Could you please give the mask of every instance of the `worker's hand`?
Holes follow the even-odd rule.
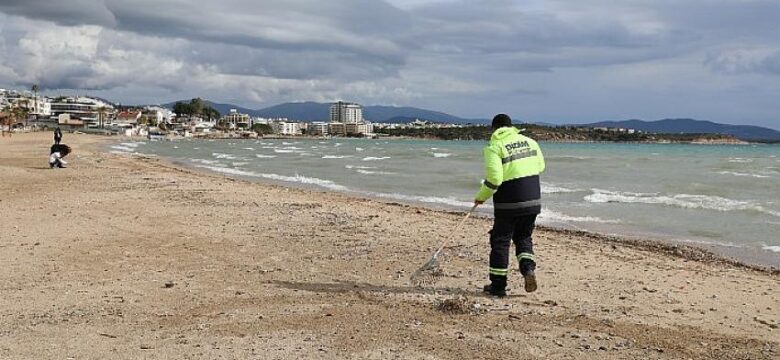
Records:
[[[477,206],[484,204],[484,201],[482,201],[475,199],[474,201],[474,205]]]

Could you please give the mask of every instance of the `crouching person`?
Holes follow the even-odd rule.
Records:
[[[67,145],[61,144],[56,144],[51,146],[50,153],[49,162],[50,168],[66,168],[67,162],[63,159],[71,152],[71,148]]]

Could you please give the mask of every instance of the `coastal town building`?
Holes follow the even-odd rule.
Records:
[[[361,123],[357,124],[353,123],[344,124],[346,134],[351,135],[367,135],[373,133],[373,128],[372,124],[368,123]]]
[[[346,135],[346,128],[344,123],[342,122],[332,122],[328,123],[328,133],[334,135]]]
[[[340,101],[330,105],[330,122],[328,128],[328,132],[333,135],[352,136],[364,136],[373,133],[373,126],[364,120],[363,115],[362,108],[359,104]]]
[[[340,101],[332,104],[330,107],[330,122],[353,123],[364,123],[362,108],[359,104]]]
[[[174,112],[169,109],[164,108],[159,106],[146,106],[143,110],[143,116],[144,116],[158,124],[164,123],[169,124],[175,123],[176,116]]]
[[[129,124],[134,125],[138,124],[140,117],[141,119],[142,112],[139,110],[127,110],[119,112],[116,116],[115,122],[119,124]]]
[[[47,117],[51,116],[50,100],[45,97],[31,93],[33,92],[12,90],[0,89],[0,109],[18,107],[24,108],[28,111],[28,115],[38,118]]]
[[[251,128],[252,124],[252,119],[248,114],[244,114],[240,113],[235,109],[230,109],[230,112],[222,117],[223,118],[219,121],[226,126],[231,129],[242,128],[246,129]]]
[[[308,135],[318,136],[322,136],[330,134],[329,133],[329,124],[325,122],[313,122],[308,125],[307,132]]]
[[[98,98],[83,96],[69,96],[65,97],[58,97],[52,100],[51,107],[51,117],[59,119],[59,115],[66,114],[73,120],[77,119],[82,121],[88,126],[97,126],[100,120],[105,121],[112,118],[116,112],[114,105],[104,100]]]
[[[301,127],[299,123],[295,122],[273,122],[271,125],[273,130],[275,134],[284,135],[301,135]]]

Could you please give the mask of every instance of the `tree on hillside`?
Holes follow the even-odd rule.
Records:
[[[174,104],[173,111],[179,116],[188,116],[186,117],[198,116],[209,121],[220,118],[222,115],[205,101],[199,98],[193,98],[189,103],[183,102],[178,102]]]

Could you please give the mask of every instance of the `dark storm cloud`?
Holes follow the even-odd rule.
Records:
[[[780,75],[780,2],[767,0],[576,0],[336,0],[332,1],[276,0],[167,1],[75,0],[70,1],[0,0],[0,85],[39,83],[48,88],[100,89],[103,96],[124,98],[127,103],[201,95],[256,106],[291,100],[353,99],[369,103],[429,106],[471,117],[483,116],[494,108],[523,110],[524,116],[544,120],[566,117],[584,119],[629,116],[735,116],[737,109],[746,109],[766,122],[775,111],[774,100],[780,91],[775,75]]]
[[[3,0],[0,4],[0,11],[9,14],[22,16],[34,19],[45,20],[64,25],[79,25],[88,24],[104,26],[113,26],[117,24],[113,14],[106,6],[105,0],[75,0],[61,1],[39,0]]]

